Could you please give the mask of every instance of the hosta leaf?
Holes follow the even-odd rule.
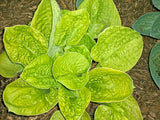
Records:
[[[126,27],[117,26],[113,26],[108,28],[98,36],[98,43],[92,48],[91,53],[92,58],[96,61],[100,63],[101,66],[106,67],[107,67],[123,71],[127,71],[129,70],[136,64],[140,57],[142,53],[143,45],[143,41],[141,35],[137,32],[131,29]]]
[[[76,0],[76,8],[80,7],[79,6],[84,0]]]
[[[60,111],[56,111],[52,116],[50,119],[51,120],[66,120]],[[85,111],[79,120],[90,120],[90,118],[87,112]]]
[[[52,27],[52,15],[53,17],[52,13],[52,9],[51,5],[50,0],[42,0],[37,9],[31,22],[31,27],[33,27],[41,32],[46,38],[47,42],[49,42],[50,35]]]
[[[43,56],[38,57],[32,61],[29,65],[27,65],[23,71],[22,75],[21,73],[21,78],[31,85],[37,88],[46,89],[50,88],[51,86],[53,87],[57,87],[57,83],[54,79],[52,73],[52,66],[53,62],[51,58],[50,57],[46,55],[41,55]]]
[[[137,103],[133,97],[131,96],[129,97],[123,101],[122,102],[112,103],[105,103],[99,106],[98,107],[95,113],[95,120],[143,120],[139,107]]]
[[[87,88],[83,87],[83,88],[77,91],[75,91],[69,90],[62,86],[59,90],[58,93],[59,99],[59,103],[60,109],[62,113],[65,117],[66,119],[71,120],[77,120],[81,117],[89,103],[91,98],[90,92]]]
[[[77,90],[83,87],[88,81],[88,77],[87,73],[89,68],[90,68],[90,65],[87,59],[82,54],[74,52],[70,52],[62,56],[57,58],[53,65],[53,67],[52,71],[55,78],[55,79],[68,88],[73,90]]]
[[[85,110],[83,114],[80,119],[81,120],[90,120],[90,117],[86,111]]]
[[[133,24],[132,28],[142,34],[145,35],[159,39],[160,39],[160,20],[159,22],[160,18],[160,13],[158,12],[150,12],[152,13],[147,13],[139,17],[135,23]]]
[[[3,95],[3,99],[5,104],[9,110],[10,112],[14,112],[15,114],[22,115],[36,115],[41,114],[47,112],[56,105],[58,101],[57,94],[57,89],[52,88],[48,89],[38,89],[31,86],[21,79],[19,79],[9,84],[5,89]]]
[[[88,61],[90,64],[91,66],[92,60],[90,54],[90,53],[87,48],[83,45],[78,45],[76,46],[70,46],[65,48],[65,53],[72,52],[76,52],[81,54],[85,56],[85,57]]]
[[[0,75],[4,76],[2,77],[11,78],[15,76],[15,75],[23,70],[23,66],[20,64],[14,63],[11,61],[6,53],[7,52],[2,52],[4,53],[0,54]]]
[[[152,0],[153,4],[156,8],[160,10],[160,0]]]
[[[155,45],[152,49],[150,53],[149,60],[149,66],[151,74],[152,77],[157,86],[160,88],[160,43],[159,43]]]
[[[61,16],[62,16],[67,13],[71,11],[67,9],[61,9]]]
[[[108,68],[96,68],[89,72],[89,81],[86,86],[91,92],[91,101],[96,102],[102,103],[105,102],[114,102],[121,101],[127,97],[130,96],[133,91],[133,83],[131,78],[126,73],[119,71]]]
[[[116,25],[120,26],[121,24],[121,20],[119,14],[113,1],[113,0],[84,0],[78,8],[79,9],[87,9],[88,12],[90,16],[90,24],[88,30],[89,35],[93,38],[97,38],[97,37],[99,34],[100,33],[107,27],[112,26],[118,26]]]
[[[59,110],[54,113],[53,114],[50,119],[51,120],[65,120],[65,119],[61,112]]]
[[[77,45],[85,45],[88,49],[90,52],[92,48],[96,43],[88,34],[85,34],[82,38]]]
[[[58,46],[68,46],[77,44],[79,41],[83,36],[88,28],[89,24],[89,15],[87,11],[85,10],[78,10],[76,11],[71,11],[63,15],[60,21],[56,27],[55,34],[55,44]]]
[[[62,48],[55,45],[54,36],[55,30],[57,25],[60,20],[61,16],[61,12],[59,7],[56,1],[54,0],[49,0],[51,1],[52,11],[53,16],[52,17],[52,26],[50,38],[49,42],[48,53],[49,56],[52,57],[57,53],[60,52],[62,52]]]
[[[11,60],[12,61],[16,63],[21,63],[25,66],[29,64],[32,60],[41,55],[47,53],[47,46],[48,46],[46,41],[44,37],[40,32],[35,29],[28,26],[22,25],[16,25],[18,26],[9,27],[5,28],[5,32],[3,38],[5,48]]]

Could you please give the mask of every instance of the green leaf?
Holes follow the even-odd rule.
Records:
[[[33,27],[38,30],[45,36],[47,41],[49,42],[50,35],[52,27],[52,15],[53,17],[52,13],[52,9],[51,5],[50,0],[42,0],[37,9],[31,22],[31,27]]]
[[[85,85],[88,81],[88,76],[87,74],[90,67],[90,65],[87,59],[82,54],[75,52],[70,52],[66,54],[57,58],[53,65],[53,67],[52,71],[55,78],[55,79],[68,88],[72,90],[77,90],[85,86]]]
[[[55,40],[54,36],[56,27],[61,18],[61,12],[59,7],[56,1],[54,0],[49,0],[51,1],[52,11],[53,16],[52,17],[52,26],[50,38],[49,42],[48,53],[49,56],[52,57],[57,53],[62,52],[62,48],[55,45],[55,41],[54,38]]]
[[[85,56],[85,57],[88,61],[90,64],[91,66],[92,60],[92,59],[90,55],[90,53],[87,48],[83,45],[79,45],[75,46],[70,46],[65,48],[65,53],[72,52],[76,52],[81,54]]]
[[[15,76],[15,75],[23,70],[23,66],[21,64],[13,63],[9,58],[5,51],[1,54],[0,55],[0,75],[4,76],[2,77],[11,78]]]
[[[60,109],[62,113],[65,117],[66,119],[71,120],[77,120],[81,117],[89,103],[91,98],[90,92],[87,88],[83,87],[83,88],[77,91],[73,91],[69,90],[64,87],[61,87],[58,92],[59,99],[59,103]]]
[[[143,120],[139,107],[137,103],[133,97],[131,96],[129,97],[123,101],[122,102],[114,103],[105,103],[99,106],[98,107],[95,113],[95,120]]]
[[[9,111],[19,115],[25,115],[27,116],[32,115],[36,115],[41,114],[47,112],[56,105],[58,101],[57,94],[57,89],[52,88],[48,89],[38,89],[31,86],[21,79],[19,79],[13,82],[8,85],[7,86],[4,91],[3,95],[3,99],[5,104],[9,110]]]
[[[153,4],[156,8],[160,10],[160,0],[152,0]]]
[[[84,0],[76,0],[76,8],[80,7],[79,6]]]
[[[65,119],[61,112],[59,110],[55,112],[54,112],[50,119],[51,120],[65,120]]]
[[[85,45],[88,49],[90,52],[92,48],[96,43],[88,34],[85,34],[82,38],[77,45]]]
[[[98,43],[92,48],[91,53],[92,58],[97,62],[99,62],[103,67],[107,67],[123,71],[127,71],[131,69],[137,62],[142,54],[143,44],[142,36],[137,32],[131,29],[126,27],[117,26],[113,26],[108,28],[98,36]]]
[[[152,49],[150,53],[149,60],[149,66],[151,74],[152,77],[157,86],[160,88],[160,43],[159,43],[155,45]]]
[[[111,0],[84,0],[78,8],[79,9],[87,9],[88,12],[90,16],[90,24],[88,30],[89,35],[93,38],[97,38],[100,32],[101,33],[106,27],[113,26],[120,26],[121,24],[121,20],[119,14],[113,1]]]
[[[160,17],[160,13],[158,12],[150,12],[152,13],[147,13],[139,17],[136,22],[132,25],[132,28],[137,31],[143,35],[145,35],[155,38],[160,39],[160,20],[159,22]]]
[[[3,38],[4,45],[7,52],[11,60],[12,61],[16,63],[21,63],[25,66],[29,64],[32,60],[41,55],[47,53],[47,45],[48,47],[46,40],[42,34],[38,31],[35,29],[25,25],[16,25],[18,26],[9,27],[5,28],[5,32]]]
[[[80,119],[81,120],[91,120],[90,117],[86,111],[85,110],[83,114]]]
[[[75,11],[72,11],[68,12],[62,16],[61,20],[60,21],[56,27],[55,34],[55,44],[58,46],[68,46],[77,44],[83,36],[88,28],[89,24],[89,15],[87,11],[85,10],[79,10]]]
[[[62,16],[67,13],[71,11],[67,9],[61,9],[61,16]]]
[[[47,55],[44,55],[40,56],[35,59],[28,65],[27,65],[23,71],[22,75],[21,73],[21,78],[31,85],[37,88],[43,89],[47,89],[51,87],[56,87],[58,86],[57,83],[53,77],[52,72],[52,67],[53,63],[52,59],[48,56]]]
[[[132,80],[129,76],[129,75],[123,72],[116,70],[115,70],[108,68],[96,68],[89,72],[89,81],[86,86],[91,92],[91,101],[96,102],[102,103],[105,102],[117,102],[121,101],[132,94],[133,90],[133,84]]]

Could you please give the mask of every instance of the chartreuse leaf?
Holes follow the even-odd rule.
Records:
[[[160,43],[159,43],[155,45],[152,49],[150,53],[149,60],[149,66],[151,74],[152,77],[157,86],[160,88]]]
[[[51,120],[66,120],[60,111],[59,110],[55,112],[50,119]],[[78,120],[90,120],[90,117],[86,111],[84,111],[84,112],[80,119]]]
[[[67,9],[61,9],[61,16],[62,16],[67,13],[71,11]]]
[[[51,1],[52,11],[53,16],[52,17],[52,26],[50,38],[49,42],[48,53],[49,56],[52,57],[57,53],[62,52],[62,48],[55,45],[55,43],[54,38],[55,40],[54,36],[56,27],[61,18],[61,12],[59,7],[56,1],[54,0],[49,0]]]
[[[70,52],[66,54],[57,58],[54,63],[52,71],[54,76],[56,80],[68,88],[72,90],[77,90],[85,86],[85,85],[88,81],[88,76],[87,74],[90,67],[90,64],[86,58],[82,54],[74,52]]]
[[[52,13],[52,9],[50,0],[42,0],[37,9],[31,22],[31,27],[33,27],[40,31],[46,38],[46,39],[49,43],[50,33],[51,35],[52,23],[52,18],[53,14]]]
[[[103,103],[102,105],[98,106],[98,107],[95,113],[95,120],[143,120],[139,107],[137,103],[133,97],[131,96],[129,97],[123,101],[122,102],[112,103]]]
[[[105,102],[117,102],[121,101],[127,97],[130,96],[133,91],[133,84],[132,80],[129,76],[129,75],[123,72],[116,70],[108,68],[101,67],[103,68],[96,68],[89,72],[89,81],[86,86],[91,92],[91,101],[96,102],[102,103]]]
[[[56,1],[54,0],[42,0],[37,9],[32,20],[31,25],[33,27],[40,31],[46,38],[47,42],[49,43],[48,50],[48,55],[52,57],[53,57],[55,53],[56,55],[56,52],[62,51],[61,50],[59,47],[55,46],[54,41],[54,36],[55,28],[57,24],[60,20],[61,16],[60,9]]]
[[[93,38],[97,38],[100,32],[101,33],[106,27],[113,26],[120,26],[121,24],[121,20],[119,14],[113,1],[113,0],[84,0],[80,5],[78,8],[79,9],[87,9],[88,12],[90,16],[90,24],[88,30],[88,32],[92,39]]]
[[[90,52],[92,48],[96,43],[88,34],[85,34],[82,38],[77,45],[85,45],[88,49]]]
[[[87,11],[85,10],[79,10],[75,11],[72,11],[68,12],[62,16],[62,17],[59,23],[57,24],[55,32],[55,45],[60,46],[68,46],[77,44],[83,36],[87,30],[89,25],[89,15]]]
[[[76,52],[81,54],[85,56],[85,57],[91,65],[92,61],[90,54],[90,53],[87,48],[83,45],[78,45],[76,46],[69,46],[65,48],[65,53],[72,52]]]
[[[41,114],[47,112],[56,105],[58,101],[57,94],[57,89],[52,88],[48,89],[38,89],[34,87],[31,86],[27,83],[21,79],[19,79],[9,84],[5,89],[3,95],[3,99],[5,104],[8,108],[10,112],[14,112],[15,114],[22,115],[36,115]]]
[[[80,7],[79,6],[84,0],[76,0],[76,8]]]
[[[160,10],[160,0],[152,0],[153,4],[156,8]]]
[[[28,65],[27,65],[23,71],[22,75],[21,73],[21,78],[31,85],[37,88],[46,89],[50,88],[51,87],[57,87],[57,83],[54,79],[52,73],[52,66],[53,62],[51,58],[50,57],[46,55],[41,55],[43,56],[40,56],[35,59]]]
[[[91,53],[92,58],[97,62],[99,62],[101,66],[106,67],[107,67],[123,71],[127,71],[131,69],[137,62],[142,54],[143,44],[142,36],[137,32],[129,28],[120,26],[113,26],[108,28],[98,36],[98,43],[92,48]]]
[[[159,39],[160,39],[160,28],[159,30],[160,26],[160,20],[159,22],[160,18],[160,13],[158,12],[150,12],[152,13],[147,13],[139,17],[136,22],[132,25],[132,28],[142,34],[145,35]]]
[[[21,63],[25,66],[29,64],[32,60],[41,55],[47,53],[47,45],[48,47],[46,40],[42,34],[38,31],[35,29],[25,25],[16,25],[18,26],[9,27],[5,28],[5,30],[3,38],[4,45],[7,52],[11,60],[12,61],[16,63]]]
[[[62,86],[62,88],[61,86],[58,92],[59,100],[59,102],[60,110],[67,120],[77,120],[81,117],[89,103],[91,98],[90,92],[87,88],[83,87],[82,89],[75,91],[69,90],[66,88]]]
[[[85,110],[83,114],[80,119],[81,120],[90,120],[90,117],[86,111]]]
[[[11,78],[15,76],[15,75],[23,70],[23,66],[22,65],[17,63],[13,63],[9,58],[5,51],[1,54],[0,55],[0,75],[4,76],[2,77]]]
[[[59,110],[54,113],[53,114],[50,119],[51,120],[65,120],[65,119],[61,112]]]

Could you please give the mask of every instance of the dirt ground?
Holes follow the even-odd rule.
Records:
[[[140,107],[144,120],[160,120],[160,91],[156,86],[153,81],[150,75],[148,65],[148,58],[151,48],[158,42],[160,42],[160,40],[158,40],[143,36],[144,46],[143,54],[142,55],[139,61],[134,68],[127,72],[130,75],[134,82],[135,87],[133,95],[137,101]],[[5,27],[7,27],[19,24],[23,24],[27,25],[31,20],[36,9],[40,1],[41,0],[0,0],[0,53],[5,50],[4,49],[2,39],[3,32]],[[132,25],[138,17],[148,12],[157,11],[152,5],[151,0],[114,0],[120,14],[122,21],[122,25],[124,26],[131,27]],[[15,114],[8,112],[3,102],[2,97],[3,90],[4,90],[6,85],[15,80],[18,76],[18,74],[15,78],[11,79],[7,79],[0,76],[0,120],[49,120],[50,117],[54,111],[58,109],[58,107],[57,106],[51,110],[49,112],[42,115],[27,117],[15,115]],[[75,0],[57,0],[57,1],[61,8],[66,9],[74,10],[75,8]],[[93,103],[92,103],[88,106],[87,111],[93,119],[93,114],[97,105]]]

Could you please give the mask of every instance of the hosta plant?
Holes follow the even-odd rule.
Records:
[[[3,93],[3,99],[5,104],[9,111],[19,115],[30,116],[41,114],[48,111],[58,104],[60,109],[54,113],[50,119],[53,120],[89,120],[90,118],[88,114],[85,110],[91,101],[99,104],[94,116],[94,120],[142,120],[141,112],[135,100],[132,96],[134,86],[132,80],[129,75],[125,72],[131,69],[137,62],[141,55],[143,46],[142,38],[139,33],[129,28],[121,26],[121,21],[117,10],[112,0],[84,0],[80,5],[77,10],[73,11],[65,10],[61,10],[55,0],[42,0],[36,11],[30,25],[18,25],[10,27],[6,27],[3,38],[4,45],[6,51],[0,55],[0,74],[5,77],[14,77],[17,73],[21,72],[20,78],[7,85]],[[93,61],[98,63],[98,67],[91,70],[91,66]],[[93,40],[97,38],[97,43]]]
[[[133,25],[133,29],[140,33],[140,34],[155,38],[156,39],[160,39],[160,12],[149,12],[151,13],[147,13],[139,17]],[[157,43],[152,49],[150,53],[149,60],[149,66],[151,75],[155,83],[160,90],[160,43]],[[160,0],[152,0],[153,5],[159,10],[160,10]]]

